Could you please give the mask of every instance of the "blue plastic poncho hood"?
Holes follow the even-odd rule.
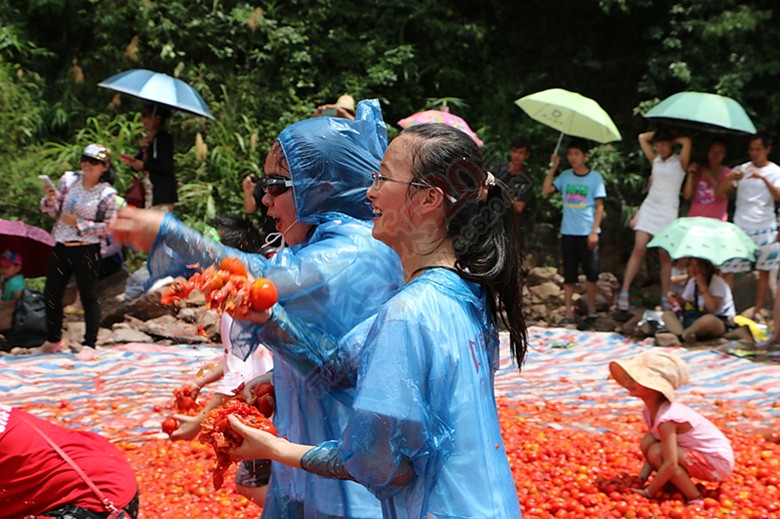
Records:
[[[284,129],[278,138],[287,161],[293,185],[297,219],[304,223],[316,225],[327,219],[327,213],[341,213],[363,220],[368,220],[374,217],[365,193],[372,181],[371,172],[378,172],[380,163],[387,146],[387,133],[378,99],[359,101],[355,121],[334,117],[318,117],[298,122]]]

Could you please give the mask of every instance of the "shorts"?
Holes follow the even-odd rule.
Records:
[[[583,272],[588,282],[597,282],[599,278],[599,263],[598,246],[593,250],[588,249],[588,237],[584,236],[562,235],[561,240],[564,268],[564,284],[571,284],[577,283],[578,279],[579,266],[582,265]]]
[[[754,270],[767,271],[776,270],[780,265],[780,245],[777,241],[777,228],[773,227],[757,231],[745,231],[759,248],[759,253],[758,258],[755,262]],[[726,262],[720,267],[721,272],[729,274],[734,273],[750,272],[753,268],[753,263],[747,260],[736,258]]]
[[[704,481],[708,481],[712,482],[721,481],[730,475],[733,469],[733,464],[726,460],[719,458],[715,458],[711,456],[707,456],[700,452],[689,448],[683,448],[684,458],[680,461],[680,465],[684,467],[690,476]]]
[[[240,486],[249,487],[262,487],[268,485],[271,473],[271,461],[267,459],[259,459],[257,460],[246,460],[241,462],[238,467],[235,478],[235,483]]]

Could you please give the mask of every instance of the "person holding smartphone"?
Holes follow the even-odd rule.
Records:
[[[62,301],[66,286],[71,276],[75,274],[78,291],[84,308],[85,333],[82,345],[92,347],[96,344],[101,314],[98,291],[101,242],[110,234],[109,223],[117,217],[116,191],[110,183],[114,174],[111,164],[111,151],[101,144],[90,144],[84,150],[80,159],[81,170],[65,172],[55,188],[52,182],[43,181],[45,194],[41,199],[40,206],[42,211],[57,219],[51,233],[56,243],[49,262],[44,291],[46,301],[47,339],[36,352],[49,353],[63,350],[67,346],[62,337],[63,306]]]

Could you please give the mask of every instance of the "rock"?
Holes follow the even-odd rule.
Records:
[[[588,311],[588,305],[587,296],[576,294],[572,297],[574,305],[575,311],[583,315],[587,315]],[[608,312],[612,305],[602,294],[598,293],[596,295],[595,308],[597,312]]]
[[[104,304],[103,317],[101,323],[102,326],[110,327],[112,324],[123,322],[126,316],[132,316],[145,321],[165,315],[174,315],[178,311],[177,307],[162,305],[159,301],[160,294],[156,293],[147,298],[137,298],[130,302],[126,302],[120,299],[113,298]]]
[[[546,281],[538,285],[529,287],[530,297],[532,303],[560,302],[562,295],[562,291],[560,286],[554,282],[550,281]]]
[[[672,333],[664,332],[656,333],[655,338],[655,345],[660,347],[675,346],[680,346],[681,342],[678,336]]]
[[[530,287],[532,287],[547,282],[552,282],[558,285],[563,285],[563,277],[558,272],[556,267],[533,267],[528,273],[524,282]]]
[[[177,343],[201,343],[208,342],[206,338],[198,334],[198,326],[177,320],[174,316],[169,315],[165,315],[152,320],[146,321],[140,329],[148,334],[166,339],[169,339]]]
[[[112,335],[113,342],[119,344],[137,342],[146,343],[150,343],[154,342],[151,336],[141,331],[127,327],[122,327],[118,328],[115,328]]]
[[[85,323],[82,321],[75,321],[71,322],[67,322],[63,324],[62,337],[72,344],[80,344],[83,342],[85,329]],[[112,341],[112,332],[105,328],[100,328],[98,331],[98,335],[96,343],[98,345],[110,344]]]

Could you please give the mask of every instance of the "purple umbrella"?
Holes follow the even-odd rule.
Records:
[[[0,253],[6,250],[12,250],[20,254],[22,258],[22,274],[29,278],[45,276],[47,271],[50,256],[55,245],[55,242],[49,233],[40,228],[26,224],[21,221],[15,221],[0,219]]]

